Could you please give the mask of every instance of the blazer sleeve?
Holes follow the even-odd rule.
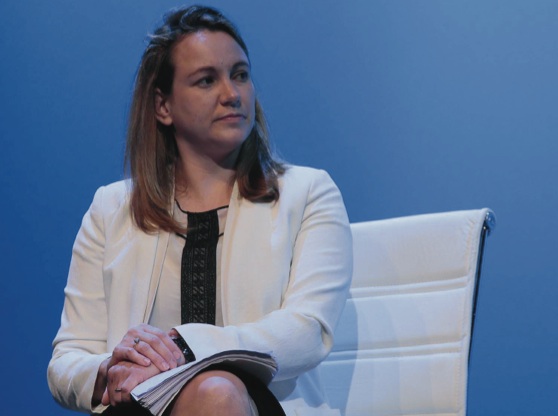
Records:
[[[91,400],[98,369],[102,361],[110,355],[106,353],[107,313],[103,283],[102,269],[104,254],[105,236],[102,212],[103,198],[103,187],[96,192],[92,204],[84,217],[73,247],[60,328],[53,342],[54,351],[47,372],[48,384],[55,400],[65,407],[91,413]]]
[[[287,187],[301,176],[295,175],[286,181],[280,197],[286,198],[281,203],[294,203],[303,205],[300,216],[290,220],[288,229],[283,232],[292,234],[293,245],[284,249],[292,250],[286,287],[280,308],[264,315],[253,322],[227,326],[223,328],[200,324],[186,324],[176,328],[194,351],[202,352],[204,356],[224,349],[246,349],[270,353],[274,356],[278,364],[277,381],[294,377],[316,366],[327,356],[333,345],[333,331],[344,306],[352,274],[352,240],[348,219],[340,192],[327,173],[323,171],[309,170],[304,172],[306,177],[313,177],[302,197],[290,198]]]

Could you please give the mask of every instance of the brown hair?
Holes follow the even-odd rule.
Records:
[[[131,209],[133,220],[139,228],[146,232],[153,232],[159,229],[175,232],[184,232],[182,228],[172,217],[170,210],[174,188],[174,167],[178,156],[178,152],[172,127],[165,126],[157,121],[155,115],[155,89],[160,89],[165,95],[171,92],[174,75],[174,66],[171,58],[174,45],[187,34],[205,30],[225,32],[233,38],[248,56],[248,50],[236,27],[216,9],[202,6],[193,6],[173,11],[166,15],[162,25],[154,32],[142,57],[137,73],[131,106],[126,148],[126,162],[132,182]],[[236,179],[240,195],[253,202],[270,202],[279,199],[278,178],[285,170],[283,164],[275,159],[270,148],[267,125],[262,107],[256,97],[255,110],[255,124],[250,134],[242,145],[236,164]]]

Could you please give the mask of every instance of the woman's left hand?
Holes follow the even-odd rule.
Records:
[[[108,364],[108,369],[120,362],[127,361],[146,367],[153,364],[161,371],[165,371],[183,364],[184,360],[183,354],[170,337],[169,334],[155,327],[145,324],[140,324],[129,329],[119,344],[114,349]]]

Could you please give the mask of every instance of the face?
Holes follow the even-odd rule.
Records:
[[[226,157],[240,147],[249,134],[254,124],[255,112],[255,93],[250,71],[250,66],[247,56],[234,39],[224,32],[213,32],[205,30],[187,35],[175,45],[172,57],[175,72],[171,94],[165,96],[158,91],[156,101],[157,119],[167,126],[173,125],[179,150],[183,149],[190,154],[194,152],[213,157]]]

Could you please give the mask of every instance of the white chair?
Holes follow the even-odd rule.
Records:
[[[489,209],[421,215],[352,224],[354,247],[354,272],[350,295],[336,331],[335,345],[331,354],[320,366],[330,404],[348,416],[464,416],[466,412],[466,395],[469,352],[485,235],[494,227],[494,216]]]

